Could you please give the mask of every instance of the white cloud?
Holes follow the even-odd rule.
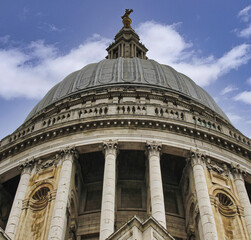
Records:
[[[242,44],[234,47],[218,59],[213,56],[201,57],[198,54],[192,47],[191,43],[185,41],[184,37],[176,31],[176,25],[165,25],[150,21],[141,24],[136,30],[139,34],[143,43],[145,43],[149,50],[148,57],[156,60],[162,63],[170,65],[179,71],[187,75],[191,78],[198,84],[201,86],[206,86],[218,79],[221,76],[227,73],[233,69],[236,69],[242,65],[247,63],[251,56],[251,45],[247,44]]]
[[[24,49],[15,48],[6,50],[0,48],[0,69],[1,73],[0,82],[1,87],[0,90],[0,95],[5,98],[8,99],[16,97],[23,97],[40,99],[56,82],[61,80],[70,73],[81,68],[89,63],[98,61],[106,56],[105,49],[110,40],[96,36],[95,36],[72,50],[67,55],[60,55],[58,50],[55,46],[47,45],[42,41],[36,41],[31,43]]]
[[[241,101],[247,104],[251,104],[251,91],[244,91],[240,93],[234,97],[234,100],[239,101]]]
[[[245,28],[238,33],[239,36],[242,37],[247,38],[251,36],[251,24],[249,24],[249,26]]]
[[[153,59],[157,59],[161,62],[171,62],[180,61],[185,58],[187,58],[190,52],[185,50],[188,50],[192,45],[191,43],[187,43],[181,35],[177,32],[176,27],[180,24],[166,25],[160,24],[152,21],[148,21],[139,25],[136,30],[140,37],[142,41],[147,47],[149,49],[148,56]]]
[[[232,123],[236,123],[241,121],[242,119],[243,118],[238,115],[231,113],[227,112],[226,114]]]
[[[238,15],[241,19],[242,21],[247,22],[249,20],[251,13],[251,5],[250,5],[246,7],[239,12]]]
[[[233,91],[238,90],[238,88],[231,85],[226,86],[221,92],[221,95],[224,95]]]
[[[244,29],[243,29],[239,31],[240,30],[236,30],[237,35],[240,37],[245,38],[249,38],[251,35],[251,25],[250,21],[251,17],[251,5],[250,5],[246,7],[239,12],[238,16],[241,20],[242,21],[248,24],[247,25]]]
[[[88,39],[82,44],[63,55],[56,46],[45,44],[43,40],[34,41],[24,48],[12,48],[0,49],[0,69],[1,73],[0,82],[0,96],[8,99],[16,97],[40,98],[56,83],[61,80],[70,73],[79,69],[89,63],[100,61],[106,56],[106,46],[112,41],[95,34],[92,38]],[[146,22],[139,25],[136,31],[140,36],[142,41],[149,50],[148,57],[152,58],[161,63],[170,65],[179,71],[189,76],[197,83],[201,86],[206,86],[228,72],[248,62],[251,57],[251,46],[247,44],[238,45],[234,47],[219,58],[212,56],[201,57],[193,48],[192,43],[186,40],[176,29],[179,24],[169,25],[160,24],[155,22]]]

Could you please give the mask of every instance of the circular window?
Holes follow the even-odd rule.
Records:
[[[216,197],[217,197],[220,203],[224,206],[229,207],[227,206],[232,206],[233,204],[232,200],[226,195],[223,193],[217,193]]]
[[[43,187],[41,188],[35,192],[35,193],[32,197],[33,199],[39,201],[44,200],[47,196],[47,195],[50,190],[48,187]]]

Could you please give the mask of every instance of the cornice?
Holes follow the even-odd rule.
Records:
[[[127,128],[150,129],[156,131],[168,132],[206,142],[251,161],[251,153],[250,148],[242,146],[232,142],[221,133],[215,132],[209,132],[208,129],[199,128],[195,128],[192,124],[188,124],[184,121],[180,121],[174,120],[164,121],[164,119],[146,116],[127,114],[122,116],[110,116],[84,119],[79,120],[75,120],[57,125],[45,128],[31,134],[18,142],[14,142],[7,146],[2,148],[0,154],[0,161],[5,159],[5,158],[13,156],[45,142],[53,141],[54,139],[58,139],[62,137],[73,135],[77,133],[88,131],[95,131],[106,128],[118,129],[123,128]]]

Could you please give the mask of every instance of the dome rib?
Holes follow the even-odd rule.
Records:
[[[119,58],[115,59],[106,59],[96,63],[90,64],[79,70],[70,74],[62,81],[53,87],[45,96],[34,108],[30,113],[26,119],[26,121],[31,118],[40,111],[48,106],[73,94],[77,92],[86,90],[95,87],[116,84],[140,84],[163,87],[167,89],[175,91],[192,99],[196,100],[202,104],[215,112],[225,119],[230,122],[228,118],[215,102],[211,96],[203,89],[197,85],[190,78],[183,74],[178,72],[169,66],[160,64],[153,60],[148,60],[136,58]]]

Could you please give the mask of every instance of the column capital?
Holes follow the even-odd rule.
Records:
[[[23,162],[18,165],[20,166],[18,166],[21,171],[21,174],[29,173],[30,174],[32,170],[35,165],[36,161],[34,158],[30,158],[32,159],[27,159]]]
[[[200,165],[204,166],[204,164],[206,160],[206,156],[203,152],[197,151],[199,150],[190,149],[189,154],[188,152],[188,156],[186,160],[187,160],[187,163],[190,163],[193,168],[196,165]]]
[[[159,156],[161,152],[162,148],[162,144],[158,142],[152,141],[154,142],[147,142],[146,145],[146,154],[149,155],[153,156],[154,155]]]
[[[231,163],[231,167],[230,169],[232,174],[234,178],[234,180],[240,180],[244,181],[246,174],[247,174],[246,169],[243,168],[238,164]]]
[[[76,146],[68,146],[64,148],[60,150],[60,151],[56,158],[59,156],[60,156],[62,160],[64,158],[65,161],[66,159],[69,160],[73,161],[79,157],[79,154],[76,148],[74,147]]]
[[[112,154],[116,156],[118,155],[118,141],[116,140],[111,140],[103,142],[103,151],[105,155],[108,154]]]

